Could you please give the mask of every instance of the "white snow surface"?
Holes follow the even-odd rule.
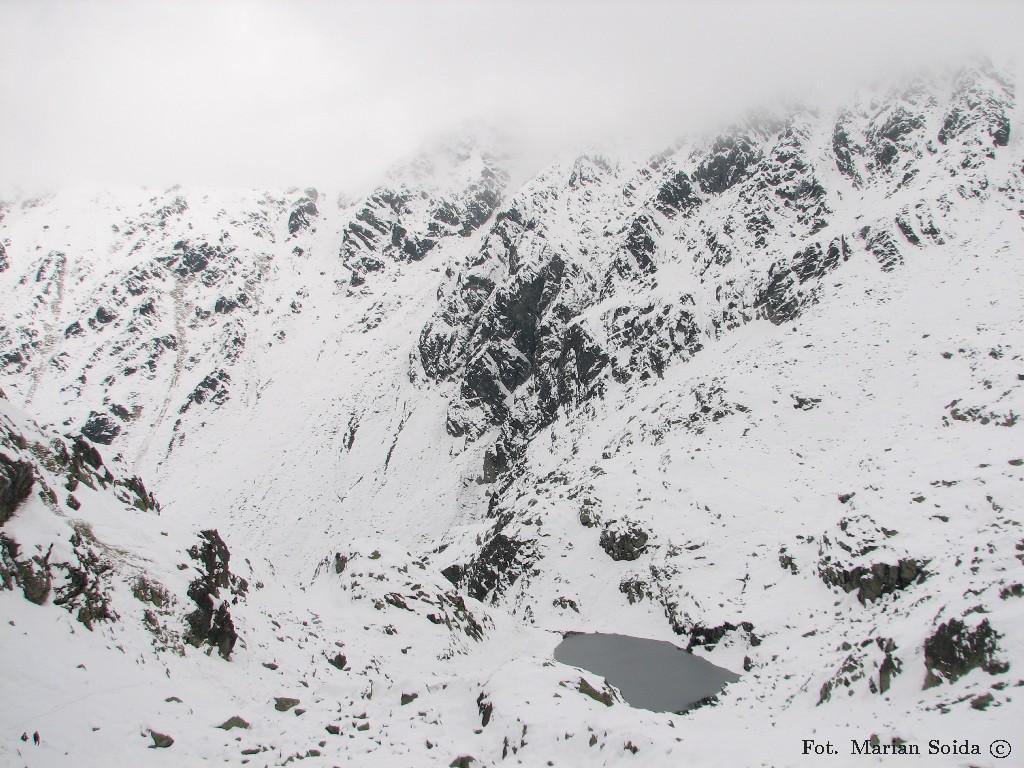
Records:
[[[0,584],[0,763],[13,766],[234,765],[448,766],[464,755],[483,765],[787,766],[884,764],[888,758],[850,755],[850,741],[899,739],[922,746],[921,765],[1023,765],[1024,573],[1024,301],[1024,152],[1012,87],[983,66],[970,87],[919,83],[872,94],[838,114],[802,110],[750,131],[762,170],[720,193],[697,190],[696,214],[664,213],[654,203],[665,181],[681,170],[691,178],[714,150],[697,140],[647,160],[589,155],[562,160],[514,189],[498,174],[496,210],[473,232],[429,229],[442,205],[464,213],[500,156],[470,142],[429,161],[408,160],[361,201],[306,191],[73,190],[0,204],[0,455],[33,464],[33,492],[0,529],[28,557],[74,562],[77,531],[108,566],[101,580],[117,618],[86,625],[51,596],[37,606],[14,583]],[[514,469],[494,483],[484,481],[484,455],[505,430],[462,396],[464,366],[488,353],[478,314],[463,312],[463,288],[474,274],[504,289],[557,255],[567,266],[561,298],[610,358],[599,394],[562,402],[552,420],[536,419],[537,382],[502,392],[513,418],[534,419]],[[617,632],[672,641],[742,674],[713,704],[680,716],[631,708],[611,689],[611,706],[580,693],[580,680],[605,691],[601,678],[552,660],[563,631]],[[229,659],[184,641],[199,531],[216,529],[231,550],[230,571],[249,584],[242,596],[223,593],[239,637]],[[952,619],[995,629],[1000,672],[978,668],[926,688],[925,644]],[[841,263],[808,281],[798,315],[772,323],[756,297],[794,254],[846,238]],[[97,413],[120,429],[99,451],[114,480],[74,489],[43,447],[69,441]],[[614,312],[665,313],[690,306],[701,344],[669,355],[663,366],[639,362],[664,335],[629,344]],[[825,581],[822,571],[907,561],[921,563],[926,576],[872,600]],[[498,534],[521,544],[497,585],[453,584],[441,570],[473,565]],[[981,117],[943,144],[937,138],[960,98],[974,117],[995,104],[1010,120],[1009,142],[995,145]],[[456,338],[457,371],[435,378],[425,372],[419,342],[426,326]],[[648,216],[656,273],[615,271],[635,220]],[[901,109],[922,119],[896,141],[895,161],[879,162],[869,136]],[[394,214],[379,240],[346,257],[345,235],[367,210]],[[612,560],[600,538],[632,522],[649,535],[638,559]],[[796,209],[774,189],[807,178],[823,187],[819,215]],[[845,120],[856,152],[852,176],[837,167],[833,129]],[[393,226],[438,243],[420,258],[403,257]],[[527,220],[512,251],[499,237],[500,212],[515,209]],[[930,739],[980,745],[981,756],[927,755]],[[883,265],[868,243],[881,230],[898,246],[898,264]],[[123,484],[137,474],[160,505],[140,510]],[[140,577],[163,588],[169,600],[157,608],[136,596]],[[833,759],[802,755],[804,738],[838,745]],[[803,165],[778,164],[783,178],[755,186],[794,145]],[[318,212],[289,234],[291,212],[312,198]],[[760,212],[770,223],[766,245],[743,223]],[[994,739],[1009,739],[1014,754],[1000,761],[988,754]],[[151,748],[150,730],[174,737],[170,748]],[[197,271],[182,268],[190,253],[209,262]],[[289,712],[275,709],[276,696],[300,700]],[[354,260],[366,253],[381,263],[364,271]],[[390,209],[381,190],[410,197]],[[235,714],[248,729],[215,728]],[[474,427],[453,436],[452,414]],[[882,667],[898,667],[883,692]],[[39,730],[39,748],[17,737]]]

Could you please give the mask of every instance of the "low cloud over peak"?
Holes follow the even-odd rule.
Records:
[[[1012,48],[1012,35],[1024,27],[1024,13],[1016,2],[683,3],[627,2],[382,2],[370,4],[313,2],[108,3],[12,2],[0,6],[0,183],[5,187],[75,183],[140,184],[195,183],[222,186],[281,186],[294,183],[357,187],[427,137],[476,118],[507,126],[542,145],[584,144],[609,137],[659,141],[680,131],[698,128],[775,97],[842,90],[889,69],[916,66],[977,52],[999,57]]]

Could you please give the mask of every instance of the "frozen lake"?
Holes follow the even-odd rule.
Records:
[[[718,693],[728,683],[738,681],[739,675],[692,654],[668,642],[613,634],[589,633],[570,633],[555,649],[555,659],[562,663],[582,668],[603,677],[620,691],[624,699],[632,706],[655,711],[682,712],[702,699]]]

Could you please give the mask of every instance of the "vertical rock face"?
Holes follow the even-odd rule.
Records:
[[[28,497],[31,492],[34,481],[31,465],[26,462],[12,460],[0,453],[0,527],[11,517],[18,506]]]
[[[859,186],[862,182],[854,157],[861,152],[862,148],[857,145],[851,135],[853,116],[847,111],[843,111],[839,116],[833,128],[832,137],[832,152],[835,158],[835,164],[840,173],[849,178],[851,182]]]
[[[215,648],[224,659],[229,660],[238,636],[228,606],[228,600],[233,597],[236,603],[239,596],[244,596],[248,588],[246,581],[233,575],[229,569],[230,552],[216,530],[205,530],[200,535],[200,543],[189,549],[188,554],[197,564],[199,575],[192,581],[187,595],[198,607],[186,616],[187,624],[186,641],[197,647],[205,645]]]
[[[731,132],[702,144],[668,149],[634,170],[586,157],[548,170],[514,195],[494,217],[486,238],[441,288],[439,309],[420,334],[419,362],[428,377],[457,384],[448,419],[450,433],[475,438],[492,429],[513,459],[535,432],[554,421],[557,411],[601,394],[603,377],[624,381],[659,376],[671,359],[687,359],[727,332],[760,317],[780,326],[794,321],[819,299],[822,284],[858,253],[869,252],[883,271],[895,271],[904,263],[906,244],[921,246],[919,231],[939,235],[926,213],[931,204],[948,205],[945,195],[955,184],[972,195],[989,185],[984,162],[1007,138],[1006,116],[1014,103],[1012,88],[987,66],[966,70],[949,93],[934,83],[918,79],[847,107],[830,123],[809,109],[751,119]],[[848,222],[861,218],[844,197],[849,185],[885,198],[898,190],[918,189],[919,223],[902,213],[853,228]],[[937,159],[941,181],[917,176],[937,141],[947,147]],[[834,209],[844,202],[843,227],[833,225]],[[659,285],[666,264],[672,266],[672,285]],[[931,133],[937,116],[945,114],[941,129]],[[657,301],[646,300],[646,292],[657,290]]]
[[[37,605],[43,605],[51,594],[52,582],[50,559],[52,545],[44,555],[37,555],[24,559],[19,559],[20,546],[12,539],[0,534],[0,589],[13,590],[16,586],[21,588],[24,598]]]
[[[478,600],[497,600],[508,585],[514,584],[523,567],[522,563],[529,561],[529,549],[524,547],[524,543],[511,536],[499,531],[493,535],[480,551],[478,555],[463,571],[462,577],[470,596]]]
[[[710,194],[720,194],[733,187],[752,174],[759,158],[756,143],[751,137],[740,135],[720,137],[713,142],[707,154],[698,166],[695,176],[703,192]]]
[[[371,273],[382,272],[388,263],[416,262],[423,259],[440,244],[452,238],[467,238],[486,222],[501,202],[508,179],[500,158],[471,140],[442,144],[406,165],[397,167],[390,173],[394,183],[379,187],[352,208],[350,218],[343,228],[340,255],[343,265],[350,270],[350,282],[353,287],[363,285]]]
[[[306,190],[304,195],[297,201],[288,218],[288,235],[294,235],[305,229],[309,228],[313,219],[320,215],[316,204],[320,196],[316,189],[311,188]]]
[[[993,147],[1007,146],[1010,134],[1010,117],[1007,107],[1013,101],[1013,85],[988,64],[979,68],[967,70],[958,78],[953,99],[944,117],[937,139],[945,145],[969,133],[968,144],[978,148],[989,157],[994,156]]]

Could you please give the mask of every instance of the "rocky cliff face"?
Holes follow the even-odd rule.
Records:
[[[125,561],[116,548],[97,538],[90,514],[99,509],[139,521],[159,514],[159,507],[140,479],[108,468],[97,450],[82,437],[46,434],[4,400],[0,400],[0,441],[5,453],[0,455],[0,465],[8,479],[6,495],[10,503],[0,536],[0,588],[21,592],[26,599],[39,606],[52,605],[63,608],[89,630],[123,619],[117,606],[131,591],[128,585],[136,582],[147,583],[170,603],[171,597],[160,581],[137,562]]]
[[[502,167],[500,158],[470,141],[456,141],[444,144],[430,153],[394,168],[390,173],[391,183],[377,188],[358,204],[350,220],[343,227],[340,254],[343,263],[351,272],[350,284],[354,286],[363,285],[369,273],[382,271],[389,262],[420,261],[447,238],[468,238],[490,218],[505,192],[508,174]]]
[[[490,427],[502,427],[502,451],[513,454],[540,428],[553,422],[559,408],[570,408],[603,392],[603,380],[627,381],[660,376],[671,361],[685,361],[741,325],[762,318],[779,325],[793,321],[818,298],[822,283],[857,251],[868,251],[887,272],[903,263],[903,250],[944,239],[934,220],[956,198],[990,197],[993,183],[1003,185],[999,205],[1017,207],[1020,194],[1019,173],[998,182],[990,176],[997,149],[1007,143],[1009,116],[1015,107],[1011,86],[989,67],[966,71],[944,89],[919,80],[842,111],[832,120],[806,109],[750,118],[728,135],[667,150],[628,169],[603,157],[585,157],[556,166],[526,186],[498,212],[483,244],[442,287],[441,307],[420,335],[419,354],[424,371],[434,380],[456,382],[458,394],[449,407],[449,432],[477,436]],[[905,205],[878,204],[898,196]]]
[[[873,91],[833,112],[807,105],[748,116],[719,135],[691,138],[642,159],[595,152],[558,161],[519,184],[508,153],[480,140],[454,140],[401,164],[364,196],[343,197],[312,189],[234,194],[176,189],[151,194],[67,193],[6,203],[0,227],[0,383],[7,394],[0,458],[0,581],[19,624],[56,614],[142,656],[174,685],[209,671],[193,690],[233,711],[202,711],[215,724],[238,714],[254,727],[242,753],[281,762],[318,753],[396,761],[464,760],[471,741],[480,761],[605,761],[674,753],[678,732],[694,760],[725,759],[695,742],[699,732],[760,734],[766,714],[791,735],[811,708],[825,726],[855,722],[889,740],[936,727],[945,711],[976,732],[1011,722],[1020,646],[1021,379],[1024,177],[1014,84],[987,63],[950,78],[916,79]],[[671,639],[745,675],[714,703],[675,720],[626,708],[600,684],[548,661],[557,630],[622,632]],[[239,744],[210,747],[189,715],[168,713],[164,685],[161,702],[136,703],[188,758],[238,757]],[[724,748],[735,764],[753,759],[737,745]]]

